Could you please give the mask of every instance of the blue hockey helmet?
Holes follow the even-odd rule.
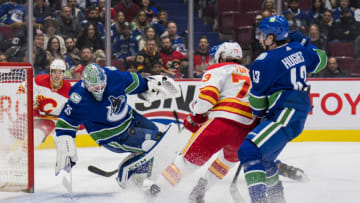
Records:
[[[259,30],[263,33],[265,38],[267,37],[267,35],[271,34],[275,35],[276,41],[280,41],[285,39],[288,38],[289,31],[289,27],[288,22],[285,17],[278,15],[274,15],[276,16],[271,16],[264,19],[260,22],[259,26]]]
[[[107,78],[104,69],[97,64],[95,63],[89,63],[84,69],[82,73],[81,78],[85,87],[94,97],[97,101],[101,101],[103,96],[104,91],[107,83]]]

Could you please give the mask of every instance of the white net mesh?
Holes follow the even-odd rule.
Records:
[[[28,138],[27,95],[27,84],[26,69],[13,69],[0,67],[0,191],[13,191],[26,190],[28,186]]]

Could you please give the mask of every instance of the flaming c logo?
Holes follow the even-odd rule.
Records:
[[[46,97],[42,95],[38,95],[36,99],[37,105],[38,103],[37,107],[38,107],[40,111],[47,113],[49,113],[53,111],[58,105],[56,101],[57,100],[55,100],[51,98]]]

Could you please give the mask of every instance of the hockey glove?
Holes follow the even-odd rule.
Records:
[[[76,146],[75,145],[74,140],[71,136],[67,135],[64,135],[56,137],[55,142],[57,155],[56,158],[55,175],[57,176],[62,169],[70,168],[70,167],[74,166],[76,162],[78,157],[77,156]],[[67,163],[71,163],[71,166],[68,166]],[[70,159],[70,162],[67,161],[67,159]]]
[[[155,76],[150,76],[146,78],[148,82],[147,83],[148,89],[146,92],[142,93],[142,96],[144,96],[146,100],[151,102],[152,101],[159,99],[164,99],[174,97],[178,97],[182,94],[180,94],[180,89],[179,87],[174,80],[166,76],[158,75],[153,75]]]
[[[289,32],[289,37],[291,42],[298,42],[302,44],[303,46],[307,46],[309,44],[310,40],[310,38],[306,36],[302,33],[298,31],[294,30],[293,30]]]
[[[192,115],[191,113],[184,119],[183,123],[184,127],[190,131],[194,133],[203,125],[203,123],[207,121],[208,119],[208,118],[207,114],[200,114]]]

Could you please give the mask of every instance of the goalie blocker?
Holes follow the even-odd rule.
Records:
[[[164,169],[170,164],[184,146],[191,135],[191,132],[184,130],[180,130],[177,125],[172,123],[167,128],[163,135],[155,145],[151,149],[146,152],[141,154],[129,155],[119,166],[118,175],[116,179],[121,188],[126,188],[129,182],[130,181],[136,185],[144,186],[144,190],[149,189],[145,187],[152,185],[144,183],[144,180],[147,179],[151,181],[155,181],[159,176]]]

